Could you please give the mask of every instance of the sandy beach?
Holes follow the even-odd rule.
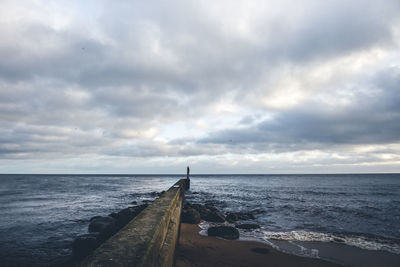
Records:
[[[321,260],[296,256],[283,253],[271,247],[259,242],[251,241],[226,240],[218,238],[199,235],[200,229],[198,225],[181,223],[181,228],[178,248],[176,254],[176,267],[203,266],[211,267],[212,266],[250,266],[254,267],[259,266],[279,266],[284,267],[288,266],[309,267],[325,267],[342,266],[337,264]]]

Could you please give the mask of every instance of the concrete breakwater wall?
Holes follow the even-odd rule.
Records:
[[[179,233],[180,218],[184,196],[184,192],[189,186],[189,179],[181,179],[164,193],[123,228],[99,247],[77,266],[173,266],[174,255]]]

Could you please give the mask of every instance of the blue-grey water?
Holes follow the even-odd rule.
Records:
[[[187,193],[187,200],[192,202],[211,203],[223,211],[247,211],[259,208],[264,212],[256,216],[255,222],[261,225],[261,229],[250,232],[243,232],[243,237],[254,238],[266,241],[281,240],[336,242],[368,250],[378,250],[400,255],[400,174],[372,174],[344,175],[205,175],[193,176],[191,180],[191,191]],[[140,202],[156,198],[154,192],[164,191],[182,176],[107,175],[0,175],[0,266],[42,266],[57,265],[69,258],[71,254],[71,243],[76,236],[87,232],[88,222],[91,217],[98,215],[105,215],[129,206],[132,201]]]

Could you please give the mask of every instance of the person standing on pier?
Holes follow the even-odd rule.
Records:
[[[187,181],[188,179],[187,184],[187,189],[191,188],[190,187],[190,178],[189,177],[190,173],[190,169],[188,165],[187,167]]]

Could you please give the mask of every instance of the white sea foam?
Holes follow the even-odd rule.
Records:
[[[342,243],[348,245],[369,250],[382,250],[397,254],[400,254],[400,245],[396,243],[390,243],[386,240],[377,238],[374,239],[361,236],[343,235],[339,235],[331,233],[324,233],[308,231],[293,231],[279,232],[269,231],[262,229],[258,229],[251,231],[246,231],[240,230],[241,240],[260,240],[277,249],[280,249],[272,240],[295,241],[305,241],[328,242]],[[198,225],[202,230],[198,233],[207,237],[207,229],[212,226],[221,225],[220,223],[215,223],[203,221]],[[302,247],[300,245],[291,243],[299,247],[300,251],[305,252],[303,254],[312,257],[318,257],[318,250],[314,249],[310,250]],[[228,222],[224,224],[230,225]]]
[[[400,245],[395,243],[390,243],[385,240],[376,238],[376,239],[369,238],[360,236],[342,235],[337,235],[328,233],[324,233],[303,231],[274,232],[264,230],[255,233],[257,237],[261,238],[264,240],[275,240],[298,241],[307,241],[330,242],[335,242],[370,250],[382,250],[387,251],[393,253],[400,254]]]
[[[200,235],[207,236],[207,229],[210,227],[214,226],[229,225],[234,226],[226,222],[224,223],[216,223],[204,221],[201,221],[198,225],[201,229],[201,231],[199,233]]]
[[[205,221],[201,221],[203,222],[199,222],[201,223],[197,225],[201,228],[201,231],[199,233],[200,235],[207,236],[208,234],[207,235],[207,230],[210,226],[210,223]]]

